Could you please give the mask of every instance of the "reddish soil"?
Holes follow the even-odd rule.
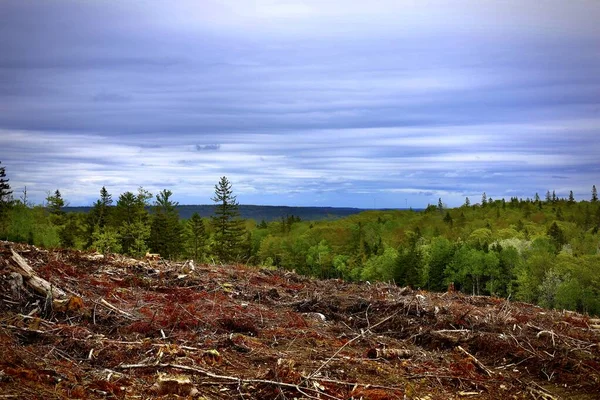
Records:
[[[475,297],[454,293],[432,293],[386,284],[352,284],[337,280],[315,280],[289,272],[242,266],[195,265],[157,260],[136,260],[119,256],[103,257],[89,253],[63,250],[48,251],[21,244],[0,241],[0,398],[36,399],[173,398],[220,399],[486,399],[509,399],[600,398],[600,321],[576,313],[545,310],[533,305],[480,296]],[[22,287],[12,268],[12,248],[21,255],[39,276],[67,293],[69,301],[61,303],[33,291],[26,279]]]

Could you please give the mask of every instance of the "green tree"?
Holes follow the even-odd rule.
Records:
[[[565,236],[565,234],[555,221],[550,226],[546,232],[547,235],[549,236],[553,243],[557,253],[561,250],[563,245],[567,244],[567,239]]]
[[[396,262],[395,275],[395,279],[398,284],[415,288],[421,286],[423,283],[423,269],[424,265],[423,254],[419,245],[419,238],[414,234],[409,234],[408,241],[408,245],[402,246],[398,249],[398,256]]]
[[[469,207],[470,206],[470,202],[469,197],[466,197],[464,205],[465,207]]]
[[[100,197],[94,204],[91,210],[87,213],[86,220],[86,236],[87,242],[86,247],[91,247],[94,241],[94,232],[97,231],[102,234],[109,221],[112,209],[111,207],[113,202],[111,195],[104,186],[100,191]]]
[[[481,203],[482,207],[485,207],[487,204],[487,196],[485,192],[482,194],[482,198]]]
[[[207,239],[207,235],[205,225],[203,220],[196,211],[187,222],[186,225],[186,240],[188,251],[195,261],[201,261],[202,257],[203,257]]]
[[[148,251],[147,242],[150,236],[149,214],[146,209],[149,201],[152,197],[151,193],[140,187],[137,196],[131,192],[126,192],[120,195],[115,208],[115,214],[116,226],[118,226],[119,243],[123,252],[133,256],[142,256]]]
[[[8,215],[12,201],[12,191],[10,187],[9,181],[6,177],[5,168],[6,167],[0,166],[0,234],[6,230],[6,226],[8,222]]]
[[[59,216],[64,215],[64,211],[61,209],[65,206],[65,202],[59,190],[57,189],[52,196],[49,192],[46,198],[47,208],[51,214]]]
[[[113,228],[108,226],[101,229],[94,230],[92,239],[92,243],[91,247],[95,248],[99,252],[103,254],[118,253],[121,251],[121,246],[118,232]]]
[[[306,263],[310,271],[311,275],[318,277],[327,278],[331,278],[331,268],[333,264],[333,259],[330,248],[326,240],[321,240],[319,243],[309,248],[306,258]]]
[[[77,223],[77,215],[73,213],[70,213],[65,216],[66,221],[65,225],[61,227],[58,233],[59,235],[61,246],[65,248],[75,248],[77,239],[80,234],[80,229]]]
[[[449,212],[450,211],[447,211],[445,216],[443,220],[444,220],[445,224],[446,223],[450,226],[454,225],[453,224],[453,220],[452,217]]]
[[[426,260],[428,272],[427,277],[427,289],[435,291],[444,291],[445,289],[444,274],[447,267],[450,263],[454,254],[454,245],[447,239],[443,237],[435,237],[432,240],[428,250],[427,260]]]
[[[595,203],[596,202],[598,201],[598,195],[597,190],[595,185],[593,185],[592,190],[592,196],[591,201]]]
[[[569,193],[568,203],[570,204],[574,204],[575,203],[575,199],[574,196],[572,189]]]
[[[171,200],[172,192],[165,189],[156,195],[156,200],[154,206],[154,212],[151,225],[149,243],[150,248],[153,252],[161,255],[162,257],[170,259],[176,258],[181,252],[183,244],[182,235],[182,228],[179,222],[179,216],[176,208],[179,204]]]
[[[365,262],[364,267],[361,272],[361,280],[376,280],[389,282],[395,279],[398,260],[398,252],[394,249],[390,247],[386,247],[380,255],[373,255]]]
[[[240,218],[236,196],[233,195],[232,186],[227,178],[223,176],[215,187],[215,194],[212,199],[216,204],[215,215],[211,217],[211,222],[215,232],[214,241],[214,253],[222,262],[230,262],[239,258],[241,250],[241,241],[245,231],[242,220]]]

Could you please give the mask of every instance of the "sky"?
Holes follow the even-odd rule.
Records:
[[[0,157],[17,199],[25,186],[30,201],[41,204],[49,191],[59,189],[70,205],[91,205],[104,185],[114,197],[142,186],[155,194],[166,188],[180,204],[209,204],[220,176],[228,176],[240,204],[377,208],[419,208],[442,201],[451,207],[463,204],[467,195],[473,204],[480,201],[483,192],[493,199],[542,195],[553,190],[565,198],[571,189],[578,200],[591,198],[591,187],[600,180],[600,0],[435,1],[431,0],[281,0],[119,0],[0,0]]]

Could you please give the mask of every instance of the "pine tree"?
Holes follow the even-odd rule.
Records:
[[[443,220],[444,220],[444,222],[451,226],[453,225],[453,220],[449,212],[450,211],[447,211],[445,216]]]
[[[470,206],[470,202],[469,197],[466,197],[464,205],[465,207],[469,207]]]
[[[223,262],[229,262],[238,259],[240,254],[242,237],[245,233],[243,222],[240,218],[236,196],[233,195],[231,184],[224,175],[215,187],[215,195],[212,199],[216,204],[215,215],[210,218],[215,231],[214,243],[216,256]]]
[[[46,198],[47,206],[48,211],[52,214],[57,215],[64,215],[64,211],[61,209],[65,206],[65,202],[58,188],[53,195],[49,193]]]
[[[443,212],[444,208],[444,206],[441,198],[439,198],[438,202],[438,206],[437,206],[440,213]]]
[[[552,197],[550,191],[548,190],[546,194],[546,199],[545,197],[546,203],[550,203],[552,201]]]
[[[181,252],[182,246],[182,230],[179,221],[179,216],[176,209],[179,203],[173,202],[170,198],[173,192],[165,189],[157,194],[154,209],[154,213],[151,226],[149,243],[152,251],[160,254],[165,258],[175,258]]]
[[[201,259],[205,249],[207,238],[206,230],[204,222],[199,214],[196,211],[187,222],[186,225],[186,231],[188,254],[196,261],[201,261]]]
[[[575,203],[575,199],[574,196],[573,191],[570,191],[569,194],[568,203],[571,204]]]
[[[118,226],[119,245],[124,253],[135,256],[143,256],[147,251],[147,241],[150,235],[150,227],[148,221],[149,217],[146,209],[148,202],[152,197],[151,193],[139,187],[137,196],[131,192],[126,192],[120,195],[115,208],[115,225]]]
[[[5,207],[12,202],[12,191],[9,184],[9,179],[6,179],[5,167],[0,166],[0,207]],[[1,165],[1,160],[0,163]]]
[[[12,204],[12,190],[10,190],[9,179],[6,179],[5,167],[0,166],[0,232],[4,231],[5,226],[8,219],[8,213],[9,209]]]
[[[597,202],[598,200],[598,195],[597,190],[595,185],[593,185],[592,190],[592,197],[591,201],[593,202]]]
[[[481,201],[482,207],[485,207],[487,204],[487,196],[485,192],[484,192],[482,196],[482,200]]]
[[[553,222],[551,226],[547,229],[547,234],[555,246],[557,254],[561,250],[562,246],[567,243],[565,235],[563,231],[556,222]]]
[[[86,223],[87,227],[86,230],[87,242],[86,246],[91,247],[94,241],[95,233],[97,230],[96,236],[103,234],[110,217],[112,209],[111,208],[113,202],[112,195],[107,190],[104,185],[100,191],[100,197],[94,204],[92,208],[88,213],[86,217]]]

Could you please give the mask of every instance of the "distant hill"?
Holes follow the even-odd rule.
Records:
[[[264,219],[266,221],[270,221],[291,215],[299,217],[303,220],[315,220],[336,219],[366,211],[365,209],[355,208],[321,207],[301,207],[279,206],[241,205],[239,207],[242,218],[249,219],[253,219],[259,222]],[[177,207],[180,218],[188,219],[195,211],[203,217],[208,217],[214,214],[215,205],[181,205]],[[64,211],[71,212],[80,212],[87,213],[92,207],[66,207]]]

